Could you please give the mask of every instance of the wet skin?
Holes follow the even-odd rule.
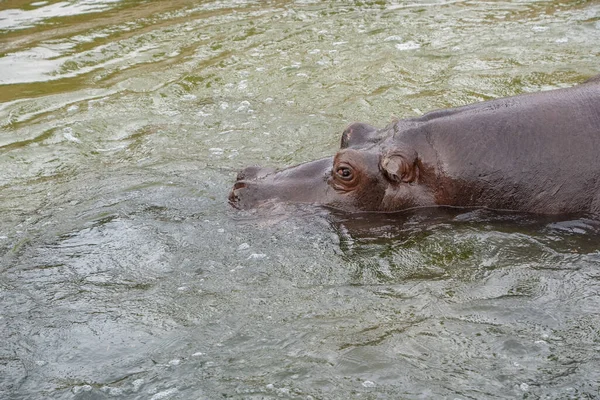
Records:
[[[362,123],[350,124],[342,134],[340,151],[333,157],[310,162],[278,171],[250,166],[239,173],[228,200],[234,207],[246,209],[273,202],[308,203],[349,211],[397,211],[411,208],[436,206],[481,207],[549,214],[584,212],[600,214],[600,75],[575,87],[499,99],[451,109],[434,111],[417,118],[399,120],[382,130]]]

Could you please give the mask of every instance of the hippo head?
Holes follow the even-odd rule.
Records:
[[[278,171],[257,167],[249,167],[240,172],[229,196],[230,203],[236,208],[249,209],[268,202],[310,203],[347,211],[394,211],[430,204],[431,195],[424,185],[420,184],[420,161],[415,150],[407,146],[385,146],[385,130],[380,131],[366,124],[356,123],[349,126],[342,135],[341,149],[335,156],[310,162]]]

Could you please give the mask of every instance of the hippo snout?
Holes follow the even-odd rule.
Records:
[[[237,174],[236,181],[238,182],[242,181],[255,180],[263,178],[275,172],[275,170],[271,168],[266,168],[258,166],[251,166],[244,169]]]
[[[241,182],[236,182],[228,197],[230,204],[236,207],[240,199],[239,195],[239,191],[245,187],[245,183]]]
[[[241,208],[241,202],[243,197],[242,193],[247,186],[246,182],[242,180],[239,180],[235,182],[233,187],[228,197],[230,203],[233,207],[237,208]]]
[[[242,200],[250,197],[248,193],[244,196],[244,192],[248,192],[248,187],[256,183],[275,172],[275,170],[271,168],[265,168],[257,166],[251,166],[244,169],[237,174],[236,180],[229,195],[229,200],[230,204],[237,208],[242,207]]]
[[[328,187],[327,180],[331,172],[332,158],[326,158],[280,170],[254,166],[248,167],[239,172],[229,196],[229,202],[234,208],[244,209],[251,208],[266,203],[277,201],[296,203],[316,203],[321,204],[326,203]]]

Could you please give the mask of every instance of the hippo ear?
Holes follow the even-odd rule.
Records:
[[[388,180],[397,183],[410,183],[415,181],[418,175],[417,160],[417,154],[413,151],[392,151],[382,156],[380,164],[380,168]]]
[[[368,143],[374,142],[378,137],[376,128],[368,124],[355,122],[351,124],[346,128],[342,134],[341,143],[340,147],[343,149],[350,147],[359,147]]]

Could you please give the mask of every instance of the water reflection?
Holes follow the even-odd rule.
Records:
[[[348,264],[354,265],[357,283],[392,284],[412,279],[454,279],[477,282],[485,279],[491,271],[506,268],[516,268],[520,265],[535,269],[572,268],[564,265],[566,259],[575,264],[591,256],[592,261],[598,254],[596,239],[600,233],[600,223],[594,219],[581,219],[565,220],[563,216],[536,216],[518,213],[493,211],[480,209],[471,211],[452,208],[436,208],[396,213],[346,215],[334,212],[331,219],[334,228],[340,236],[340,247]]]
[[[11,8],[11,9],[0,10],[0,30],[13,30],[26,29],[55,18],[60,18],[90,13],[96,13],[108,10],[121,0],[83,0],[77,1],[74,0],[70,1],[61,1],[52,3],[47,1],[32,2],[28,4],[24,4],[22,9]]]

